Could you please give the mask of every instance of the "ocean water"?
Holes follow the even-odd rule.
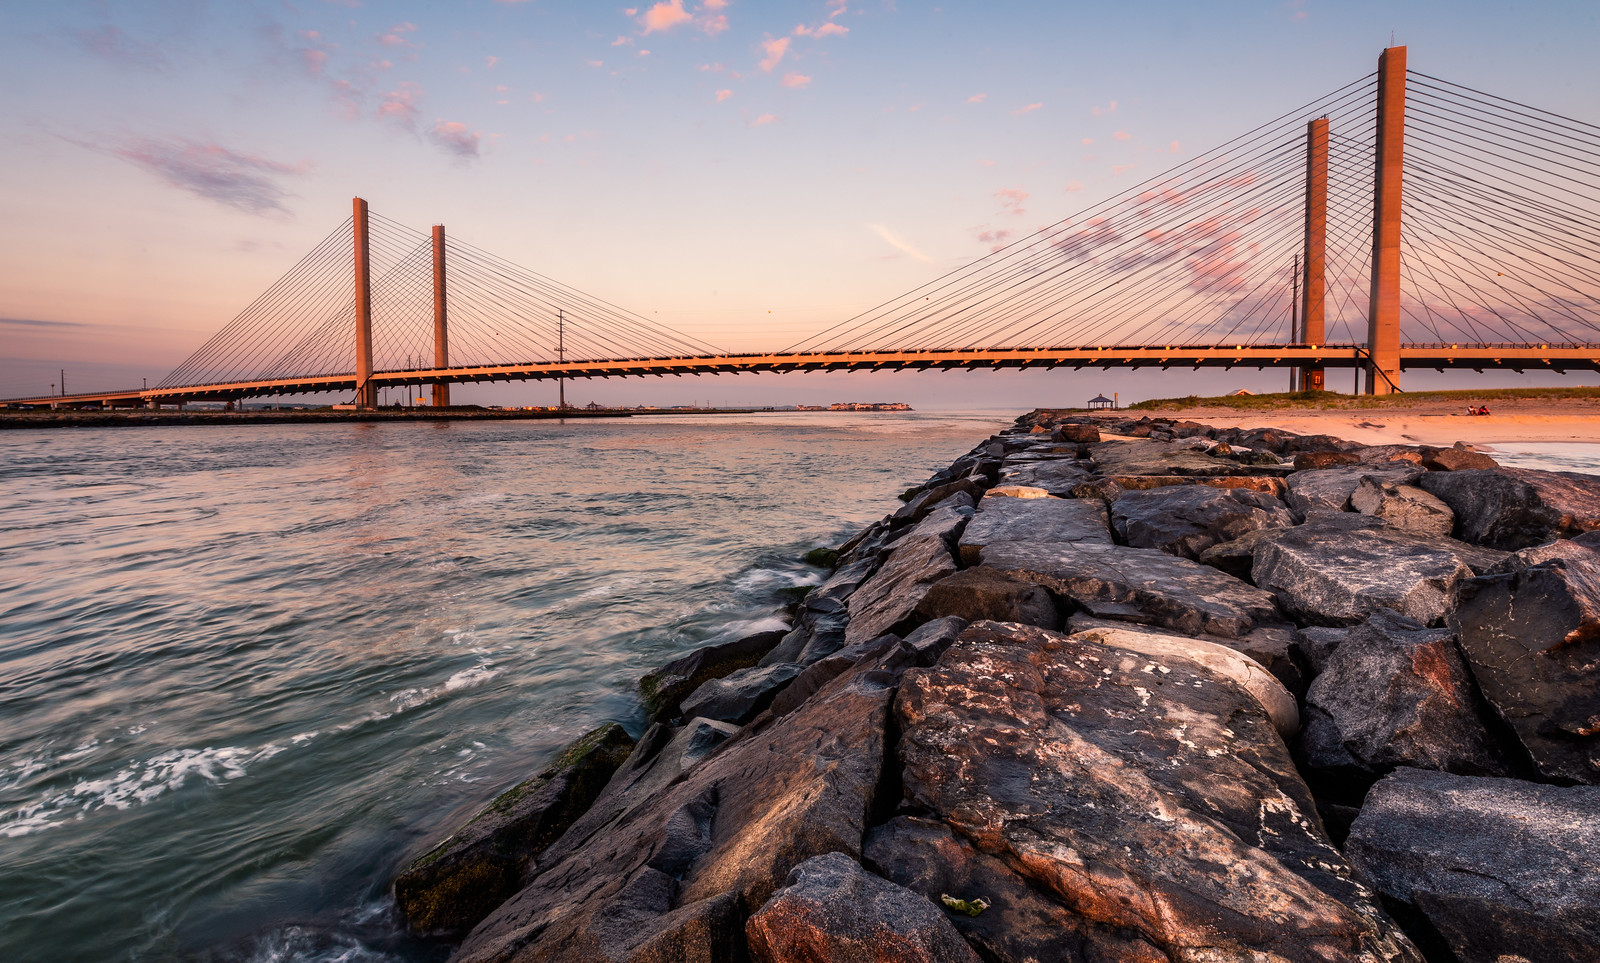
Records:
[[[385,886],[410,855],[543,763],[572,738],[609,719],[641,728],[633,687],[639,674],[704,642],[774,625],[789,589],[821,580],[799,557],[810,547],[837,542],[900,504],[894,496],[1011,422],[1009,414],[771,414],[606,421],[95,429],[0,434],[0,558],[0,960],[410,961],[438,958],[437,948],[407,940],[396,928]]]
[[[1551,443],[1501,442],[1487,447],[1487,451],[1501,464],[1508,467],[1600,474],[1600,440],[1595,443],[1575,443],[1571,442]]]

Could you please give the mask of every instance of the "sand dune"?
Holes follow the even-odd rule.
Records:
[[[1600,403],[1584,400],[1521,399],[1488,403],[1492,412],[1486,416],[1467,416],[1464,404],[1453,402],[1418,402],[1401,407],[1340,410],[1245,410],[1199,407],[1151,414],[1192,420],[1219,427],[1275,427],[1301,434],[1325,433],[1365,444],[1421,444],[1445,446],[1458,442],[1486,446],[1523,442],[1575,442],[1600,443]]]

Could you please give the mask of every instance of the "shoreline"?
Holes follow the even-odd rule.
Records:
[[[1287,421],[1322,430],[1293,433],[1272,416],[1033,411],[904,494],[903,506],[836,547],[807,555],[832,573],[798,603],[787,627],[696,649],[642,677],[638,695],[648,726],[637,738],[614,722],[590,732],[410,863],[393,882],[398,910],[414,933],[452,943],[456,963],[571,959],[897,960],[887,942],[921,945],[928,960],[1175,959],[1200,949],[1219,958],[1342,959],[1375,963],[1492,959],[1510,952],[1561,961],[1563,946],[1591,947],[1600,910],[1600,854],[1577,838],[1600,816],[1600,736],[1588,718],[1600,677],[1600,477],[1503,468],[1474,448],[1395,443],[1388,423],[1365,426],[1384,442],[1366,445],[1331,430],[1370,411]],[[1505,883],[1496,898],[1459,882],[1482,877]],[[1563,653],[1548,667],[1525,656],[1541,650]]]

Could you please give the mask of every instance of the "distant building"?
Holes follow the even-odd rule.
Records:
[[[1231,392],[1227,395],[1230,397],[1253,396],[1255,393],[1247,389],[1242,388]]]
[[[835,411],[909,411],[913,410],[908,404],[904,403],[835,403],[829,406],[828,410]]]
[[[1107,409],[1114,408],[1117,404],[1112,400],[1102,395],[1098,395],[1087,403],[1090,409]]]

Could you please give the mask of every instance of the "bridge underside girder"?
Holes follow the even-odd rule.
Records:
[[[619,359],[474,366],[374,372],[369,383],[372,388],[531,380],[833,371],[858,371],[1092,368],[1282,368],[1289,367],[1352,368],[1367,364],[1362,345],[1323,345],[1126,346],[891,352],[778,353],[703,357]],[[1408,344],[1401,347],[1402,369],[1600,371],[1600,344]],[[355,375],[347,374],[9,400],[10,404],[80,407],[88,405],[122,407],[209,401],[233,401],[254,397],[356,391]]]

